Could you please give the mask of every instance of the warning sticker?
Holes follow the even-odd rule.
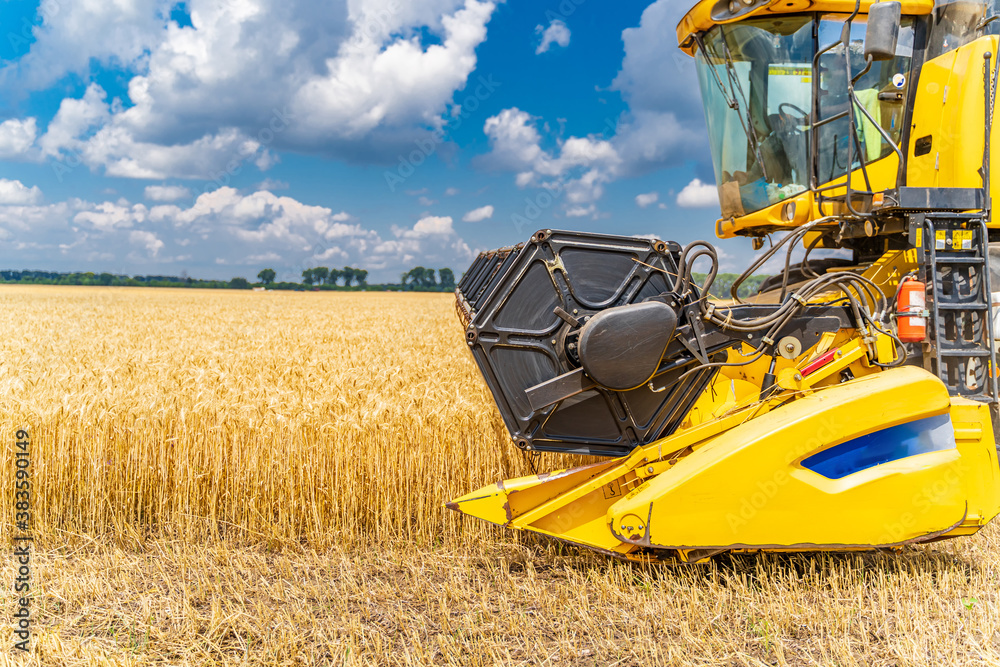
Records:
[[[953,233],[952,250],[971,250],[973,241],[973,230],[955,230]]]
[[[945,250],[947,245],[947,230],[940,230],[935,232],[935,246],[936,250]]]

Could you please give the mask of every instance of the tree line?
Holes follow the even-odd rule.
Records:
[[[446,268],[436,270],[417,267],[403,274],[400,283],[368,284],[367,279],[369,274],[368,270],[351,267],[332,269],[328,267],[316,267],[302,271],[302,282],[277,282],[277,271],[268,267],[257,274],[258,282],[253,283],[244,277],[235,277],[228,281],[196,279],[185,275],[177,276],[162,275],[136,276],[109,273],[32,271],[0,270],[0,283],[100,286],[129,286],[203,288],[208,289],[247,289],[263,287],[274,290],[315,290],[422,291],[452,291],[455,287],[454,271]]]
[[[368,270],[345,267],[339,270],[326,267],[315,267],[302,271],[302,282],[306,285],[326,285],[337,286],[339,281],[343,279],[345,287],[351,287],[354,282],[360,287],[367,287]],[[273,283],[277,273],[272,269],[265,269],[258,273],[258,277],[265,286]]]
[[[722,273],[717,275],[710,289],[710,296],[722,300],[728,300],[732,298],[730,292],[733,284],[740,274]],[[737,294],[742,298],[747,298],[758,293],[760,286],[771,276],[765,275],[754,275],[747,278],[740,286]],[[702,285],[707,275],[694,273],[691,278],[698,286]]]

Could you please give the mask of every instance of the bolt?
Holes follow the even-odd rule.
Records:
[[[792,343],[787,343],[785,346],[785,350],[788,352],[793,352],[794,350],[794,344]]]
[[[552,345],[556,345],[557,343],[558,342],[554,339],[552,339],[551,342]]]
[[[575,307],[572,312],[573,312],[574,315],[579,313],[577,312],[579,312],[577,308],[576,310]]]
[[[837,350],[835,354],[835,357],[839,359],[840,358],[844,355],[843,354],[841,350]]]
[[[653,474],[654,470],[653,466],[649,466],[647,469],[647,471],[649,474]]]
[[[794,377],[795,380],[797,381],[801,381],[803,378],[801,374],[800,373],[796,373]]]

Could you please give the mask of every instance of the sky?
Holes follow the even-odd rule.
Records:
[[[479,251],[516,244],[543,228],[654,236],[683,243],[711,238],[719,211],[694,63],[676,49],[675,27],[688,3],[585,0],[324,0],[0,0],[0,268],[253,279],[262,268],[274,268],[281,280],[299,280],[303,269],[318,266],[367,268],[370,282],[390,282],[412,266],[450,267],[460,275]],[[752,254],[748,240],[719,241],[723,270],[740,270]]]

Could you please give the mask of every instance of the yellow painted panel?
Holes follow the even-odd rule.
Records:
[[[755,229],[768,232],[775,229],[793,229],[813,220],[836,213],[830,204],[819,207],[814,193],[810,191],[789,200],[780,202],[764,209],[736,218],[719,219],[716,224],[716,233],[719,238],[731,238]],[[893,153],[866,166],[873,190],[877,192],[896,187],[899,168],[899,158]],[[851,173],[852,188],[856,190],[867,190],[863,172],[858,169]],[[782,209],[789,201],[794,201],[796,205],[796,215],[792,221],[785,221],[782,217]],[[830,196],[844,195],[846,191],[845,187],[833,188],[824,194]],[[842,176],[824,185],[846,184],[846,177]]]
[[[808,11],[848,13],[854,12],[855,0],[772,0],[743,17],[803,12]],[[718,21],[712,19],[713,8],[718,4],[717,0],[700,0],[680,22],[677,28],[678,43],[683,45],[693,33],[704,31],[719,23],[733,22],[722,18]],[[904,15],[924,15],[932,12],[934,5],[934,0],[902,0],[902,10]],[[869,8],[876,0],[862,0],[861,12],[866,15]]]
[[[994,65],[998,49],[997,36],[982,38],[926,63],[921,71],[914,107],[908,159],[907,183],[915,187],[953,187],[976,188],[982,187],[981,169],[984,146],[985,122],[983,69],[985,52],[994,53]],[[995,121],[990,131],[993,155],[1000,154]],[[994,200],[1000,195],[1000,179],[992,179],[992,193]],[[917,156],[918,144],[926,145],[929,139],[930,151]]]
[[[894,425],[945,413],[952,407],[945,386],[932,374],[914,367],[905,367],[871,375],[847,384],[834,386],[780,408],[720,435],[616,505],[607,517],[613,530],[636,515],[648,520],[648,532],[636,545],[671,548],[702,547],[776,547],[802,545],[886,545],[953,529],[966,519],[966,502],[988,519],[996,515],[1000,502],[1000,483],[994,470],[996,453],[986,413],[967,417],[978,421],[990,440],[958,441],[958,449],[912,457],[833,481],[798,466],[802,459],[825,448]]]

